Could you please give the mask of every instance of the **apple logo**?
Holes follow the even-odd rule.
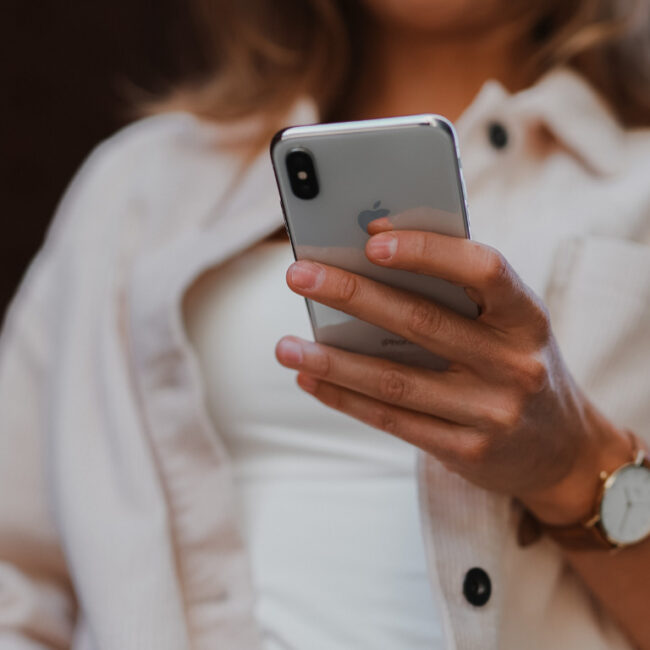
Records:
[[[367,227],[370,222],[376,219],[384,217],[390,214],[390,209],[380,208],[381,201],[376,201],[373,205],[373,209],[367,209],[360,212],[358,216],[358,222],[364,233],[367,233]]]

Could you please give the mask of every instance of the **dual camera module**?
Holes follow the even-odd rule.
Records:
[[[319,186],[312,157],[305,149],[294,149],[286,155],[286,166],[288,171],[291,188],[294,194],[300,199],[307,200],[315,198],[319,192]]]

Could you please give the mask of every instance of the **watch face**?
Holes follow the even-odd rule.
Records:
[[[623,467],[612,476],[613,482],[606,488],[601,504],[601,524],[606,534],[613,542],[621,544],[631,544],[641,540],[650,534],[650,470],[644,466],[629,465]]]

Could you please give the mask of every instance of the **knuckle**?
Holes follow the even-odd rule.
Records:
[[[375,427],[388,433],[397,433],[398,427],[395,413],[392,408],[378,406],[375,415]]]
[[[325,403],[332,408],[339,411],[344,411],[345,404],[343,391],[334,387],[329,387],[319,386],[318,395],[322,400]]]
[[[380,399],[391,402],[401,401],[407,393],[407,380],[403,372],[390,368],[381,372],[378,385],[378,391]]]
[[[494,406],[491,402],[475,405],[475,425],[478,430],[485,431],[491,431],[500,428],[502,424],[499,415],[499,409]]]
[[[543,343],[547,342],[550,338],[552,334],[550,315],[546,306],[540,301],[538,301],[533,311],[534,317],[533,327],[539,341]]]
[[[426,301],[421,300],[417,300],[411,308],[406,320],[406,324],[408,331],[418,336],[431,337],[436,335],[440,330],[442,322],[441,312]]]
[[[509,273],[509,266],[504,256],[498,250],[491,248],[484,249],[483,270],[484,281],[490,286],[500,285],[507,277]]]
[[[476,426],[480,431],[493,432],[502,432],[512,430],[518,424],[521,411],[519,407],[517,399],[507,400],[503,400],[499,399],[485,404],[478,408],[476,415]]]
[[[413,255],[417,265],[421,267],[425,266],[427,261],[433,257],[434,252],[431,238],[425,234],[419,233],[414,239],[412,246]]]
[[[472,465],[480,465],[484,463],[489,459],[491,448],[490,437],[483,435],[476,435],[463,442],[460,454],[464,463]]]
[[[548,382],[548,370],[546,364],[538,353],[525,351],[517,353],[504,361],[504,365],[507,375],[509,383],[515,387],[519,394],[524,396],[537,394],[545,388]]]
[[[331,373],[331,359],[329,353],[325,352],[320,352],[319,354],[315,355],[312,361],[312,372],[318,376],[322,378],[327,378]]]
[[[506,433],[513,431],[516,429],[521,421],[523,412],[523,408],[520,400],[516,398],[504,407],[494,412],[493,417],[495,423],[500,431]]]
[[[548,378],[547,370],[545,364],[538,358],[534,356],[528,356],[520,367],[518,375],[518,383],[526,394],[536,394],[542,391],[546,386]]]
[[[359,284],[357,278],[352,274],[344,273],[339,284],[338,291],[338,297],[342,303],[347,303],[353,301],[359,289]]]

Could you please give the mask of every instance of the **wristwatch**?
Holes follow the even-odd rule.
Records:
[[[633,444],[633,452],[631,460],[610,473],[602,472],[599,477],[600,484],[594,510],[584,521],[568,526],[559,526],[549,525],[539,521],[528,511],[524,510],[519,529],[519,543],[523,546],[530,544],[543,533],[547,535],[563,547],[572,550],[617,549],[636,544],[650,537],[650,460],[642,443],[632,434],[628,432]]]

